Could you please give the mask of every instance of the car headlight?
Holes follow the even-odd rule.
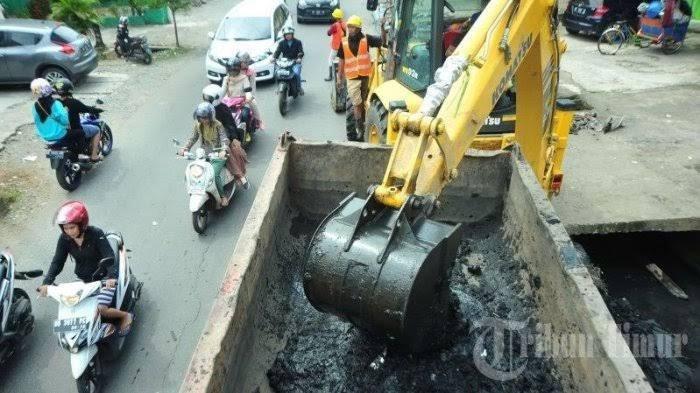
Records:
[[[217,59],[211,52],[207,54],[208,59],[214,62],[217,62]]]
[[[77,295],[62,295],[60,296],[61,302],[62,304],[68,307],[72,307],[79,302],[81,296]]]
[[[254,63],[256,63],[262,61],[266,59],[271,55],[271,51],[268,50],[268,51],[262,53],[256,56],[252,57],[253,64]]]
[[[192,165],[190,168],[190,176],[192,176],[194,178],[200,178],[203,174],[205,169],[198,165]]]
[[[298,2],[298,6],[301,8],[306,8],[307,6],[307,2],[304,0],[299,0]]]

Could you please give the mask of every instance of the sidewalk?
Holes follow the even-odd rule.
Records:
[[[700,230],[700,113],[697,102],[700,92],[700,34],[689,34],[684,47],[678,54],[666,56],[656,47],[643,49],[632,47],[614,57],[598,54],[595,39],[570,36],[564,32],[562,36],[567,40],[568,49],[562,58],[561,87],[574,86],[580,89],[582,98],[591,105],[603,122],[609,115],[624,116],[624,127],[609,133],[583,132],[578,135],[571,135],[564,163],[564,180],[561,194],[551,200],[570,234],[638,231],[667,231]]]

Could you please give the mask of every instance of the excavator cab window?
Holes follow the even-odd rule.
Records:
[[[431,61],[432,15],[433,6],[431,0],[408,0],[402,24],[400,44],[399,51],[399,64],[397,64],[397,80],[414,92],[424,91],[430,83],[433,69]]]
[[[433,81],[433,75],[435,71],[444,61],[445,51],[443,44],[443,36],[447,28],[452,24],[462,22],[469,19],[472,15],[482,9],[488,0],[451,0],[447,1],[415,0],[404,0],[401,4],[400,14],[401,18],[400,29],[397,33],[398,42],[396,63],[395,79],[414,93],[422,94]]]

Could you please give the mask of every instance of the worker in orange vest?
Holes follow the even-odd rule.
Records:
[[[333,11],[332,16],[335,22],[328,28],[327,35],[331,37],[331,49],[328,61],[329,61],[329,70],[328,77],[323,80],[327,81],[332,80],[333,64],[337,54],[337,52],[340,47],[342,38],[346,35],[347,28],[343,19],[344,14],[341,9],[338,8]]]
[[[362,19],[354,14],[347,21],[348,36],[343,38],[341,42],[341,47],[338,52],[339,64],[337,79],[339,86],[346,81],[347,92],[353,106],[353,110],[356,123],[356,128],[354,134],[351,129],[346,132],[349,141],[362,141],[364,133],[364,102],[367,98],[369,87],[369,78],[372,68],[369,47],[382,47],[382,39],[378,36],[362,34]]]

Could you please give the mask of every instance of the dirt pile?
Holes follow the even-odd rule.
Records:
[[[402,354],[333,316],[318,312],[307,302],[297,273],[290,298],[290,316],[286,322],[287,345],[278,354],[267,375],[272,389],[279,392],[340,391],[384,392],[471,391],[487,392],[562,391],[561,383],[551,359],[519,356],[523,348],[531,353],[532,348],[518,332],[503,331],[505,336],[499,336],[498,321],[508,324],[512,321],[525,329],[535,327],[535,305],[529,293],[529,285],[521,283],[530,280],[524,264],[515,261],[496,219],[482,224],[465,228],[463,239],[451,278],[452,319],[444,322],[449,340],[445,345],[430,352],[418,355]],[[299,247],[289,247],[288,241],[281,251],[296,251],[294,257],[298,263],[303,256]],[[298,230],[292,232],[299,237]]]

